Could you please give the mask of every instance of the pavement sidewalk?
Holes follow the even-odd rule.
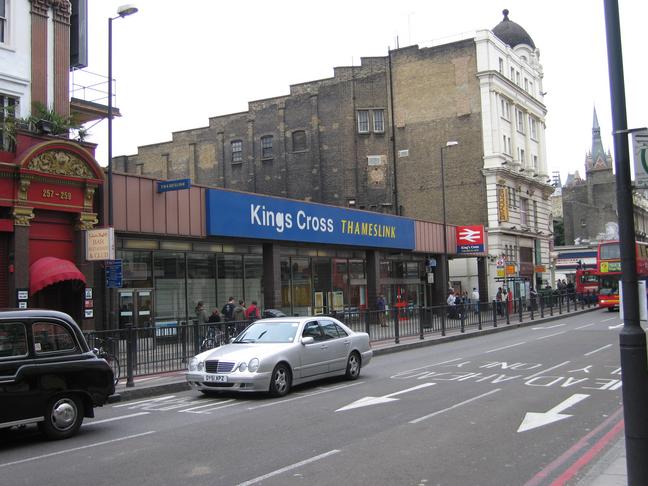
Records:
[[[476,337],[522,327],[533,326],[571,316],[596,310],[596,308],[589,308],[563,315],[547,316],[533,320],[528,320],[522,323],[501,324],[497,327],[491,327],[480,330],[474,329],[467,330],[463,333],[458,330],[449,331],[445,336],[438,335],[426,336],[423,341],[417,336],[401,338],[400,343],[396,343],[392,340],[380,341],[371,343],[374,354],[376,356],[444,343],[451,341]],[[109,403],[121,401],[138,399],[189,390],[184,371],[176,371],[153,375],[143,376],[134,378],[134,386],[127,388],[125,379],[120,380],[116,388],[116,393],[110,398]],[[594,459],[587,475],[578,482],[575,486],[619,486],[627,484],[627,478],[624,437],[622,436],[614,445],[602,455]]]

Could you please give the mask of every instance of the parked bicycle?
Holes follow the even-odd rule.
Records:
[[[116,386],[121,376],[120,371],[120,364],[118,358],[108,350],[112,347],[111,345],[114,340],[113,338],[101,338],[95,336],[95,342],[98,347],[95,347],[93,350],[98,357],[103,359],[109,364],[113,371],[114,383]]]
[[[200,352],[201,352],[221,346],[228,343],[237,335],[235,326],[230,324],[225,327],[225,331],[221,330],[220,326],[214,325],[208,326],[206,335],[201,339]]]

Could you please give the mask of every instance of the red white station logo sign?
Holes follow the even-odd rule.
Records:
[[[481,225],[474,225],[470,226],[456,226],[456,235],[457,253],[461,254],[470,253],[480,253],[484,251],[484,227]]]

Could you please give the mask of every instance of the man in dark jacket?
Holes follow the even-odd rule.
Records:
[[[221,313],[225,321],[233,321],[234,319],[234,312],[235,306],[236,308],[235,302],[233,297],[229,297],[228,301],[223,307]]]

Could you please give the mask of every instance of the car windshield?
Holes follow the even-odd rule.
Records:
[[[297,332],[298,326],[297,322],[287,322],[282,321],[270,322],[259,321],[252,324],[235,339],[232,343],[293,343]]]

